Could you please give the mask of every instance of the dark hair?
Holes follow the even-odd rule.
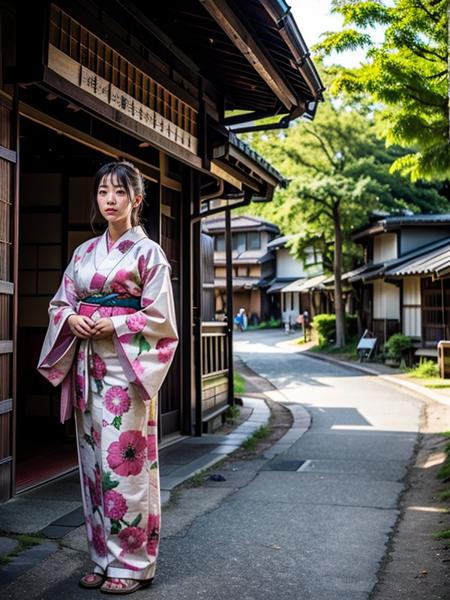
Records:
[[[93,230],[95,233],[95,222],[99,215],[97,200],[98,189],[103,179],[109,176],[114,177],[118,184],[124,187],[130,202],[133,196],[140,196],[145,197],[145,184],[143,176],[137,168],[130,162],[122,160],[108,163],[102,166],[95,175],[92,189],[90,223]],[[133,209],[131,216],[131,222],[133,227],[141,224],[141,216],[143,205],[142,201],[137,207]]]

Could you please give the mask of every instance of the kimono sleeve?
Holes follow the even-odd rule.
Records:
[[[49,304],[49,324],[41,352],[37,369],[49,382],[56,386],[62,382],[71,368],[77,345],[77,339],[72,333],[67,323],[68,317],[77,313],[77,306],[78,300],[74,283],[74,263],[76,255],[76,250],[71,261],[65,271],[59,288]]]
[[[170,266],[166,264],[156,264],[147,272],[142,291],[142,309],[131,315],[116,315],[111,317],[115,330],[113,337],[118,356],[125,374],[129,382],[137,385],[143,399],[154,398],[161,386],[172,362],[175,351],[178,344],[178,337],[172,288],[170,276]]]

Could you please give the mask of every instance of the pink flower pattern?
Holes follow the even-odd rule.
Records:
[[[98,354],[94,353],[91,358],[91,371],[92,375],[96,380],[100,380],[104,378],[106,374],[106,366],[103,360]]]
[[[49,381],[51,382],[62,381],[65,375],[65,373],[60,370],[56,368],[52,368],[48,373],[47,376]]]
[[[144,375],[145,371],[145,370],[141,363],[138,359],[136,359],[132,361],[131,365],[133,369],[134,372],[138,378],[140,378]]]
[[[129,294],[135,296],[140,296],[142,291],[137,279],[136,274],[131,271],[129,271],[122,269],[115,274],[114,279],[111,283],[111,289],[115,292],[121,294]]]
[[[92,504],[94,509],[101,506],[101,501],[102,495],[100,473],[98,470],[95,470],[94,475],[96,481],[93,481],[87,477],[88,487],[91,499]]]
[[[107,450],[107,460],[110,467],[119,475],[125,477],[132,475],[138,475],[141,471],[143,467],[147,445],[146,439],[142,435],[140,431],[135,430],[131,430],[126,432],[121,433],[118,441],[112,443]]]
[[[144,329],[147,322],[145,315],[140,312],[136,312],[126,318],[127,325],[130,330],[136,333],[140,332]]]
[[[163,338],[158,341],[156,347],[158,354],[158,360],[162,363],[166,363],[170,361],[172,357],[177,340],[170,338]]]
[[[134,245],[134,242],[130,240],[125,240],[121,242],[120,242],[117,247],[120,252],[124,254],[125,253]]]
[[[149,321],[145,313],[122,307],[109,307],[93,306],[91,313],[83,313],[93,318],[122,316],[113,321],[117,332],[113,338],[117,353],[119,344],[123,352],[117,365],[111,360],[111,371],[108,351],[102,342],[93,341],[89,364],[91,379],[85,380],[86,357],[78,353],[75,378],[78,406],[86,413],[83,417],[89,425],[79,437],[83,444],[81,462],[90,465],[83,477],[87,513],[85,518],[88,538],[95,557],[112,556],[108,540],[112,536],[123,552],[115,557],[127,569],[140,571],[144,557],[157,556],[160,533],[160,515],[158,511],[157,486],[157,420],[141,418],[149,412],[140,413],[139,422],[135,416],[134,385],[115,377],[115,366],[125,369],[124,358],[136,376],[136,380],[125,370],[130,381],[145,388],[159,384],[174,353],[177,343],[175,330],[171,333],[170,325],[164,320],[167,316],[154,274],[159,272],[161,261],[153,256],[154,246],[145,246],[145,251],[129,252],[134,243],[126,239],[116,245],[118,252],[129,255],[122,260],[123,269],[112,271],[111,278],[106,278],[93,268],[84,274],[75,270],[77,283],[81,278],[80,288],[75,287],[73,274],[64,278],[65,289],[60,299],[66,306],[54,314],[51,326],[60,325],[69,305],[77,310],[79,298],[86,298],[94,290],[139,298],[142,308],[154,305],[152,313],[157,320]],[[94,403],[86,408],[85,385],[95,386],[93,380],[104,382],[99,394],[103,399],[103,405],[110,413],[96,415]],[[102,238],[98,238],[86,244],[82,264],[93,263],[93,257],[88,257]],[[144,490],[145,500],[140,495],[137,501],[129,491],[130,476],[140,476],[135,481],[137,490]],[[58,380],[66,374],[60,368],[50,373],[50,379]],[[148,402],[136,402],[136,406],[148,412]],[[101,489],[101,463],[105,472]],[[146,486],[150,486],[151,494],[147,493]],[[159,317],[163,325],[158,329]],[[145,285],[146,296],[141,295]],[[161,339],[161,330],[167,337]],[[144,330],[148,339],[143,337]]]
[[[90,283],[90,289],[95,290],[100,290],[102,289],[107,278],[103,275],[99,274],[101,273],[96,272],[93,276]]]
[[[109,412],[117,416],[121,416],[129,410],[131,401],[128,394],[126,389],[124,389],[119,386],[113,386],[109,388],[105,395],[105,405]]]
[[[90,243],[86,250],[86,253],[91,253],[95,248],[97,244],[98,240],[99,239],[97,239]]]
[[[128,509],[126,501],[122,494],[113,490],[108,490],[104,495],[104,505],[105,515],[110,519],[118,521],[122,519],[125,515]]]
[[[147,551],[149,555],[156,556],[158,549],[158,544],[160,532],[160,514],[152,514],[150,513],[148,518],[147,533]]]
[[[80,409],[84,412],[87,406],[86,402],[84,386],[85,384],[85,380],[83,375],[78,373],[76,376],[76,386],[77,404]]]
[[[100,525],[94,525],[92,528],[92,543],[95,551],[98,556],[103,557],[107,556],[107,549],[106,544],[103,527]]]
[[[54,320],[54,324],[57,325],[61,320],[65,309],[63,308],[62,308],[55,313]]]
[[[132,554],[141,548],[145,544],[147,537],[146,531],[139,527],[127,527],[120,532],[119,535],[120,544],[124,552]]]
[[[147,444],[148,460],[152,462],[154,462],[157,458],[157,437],[155,434],[151,434],[147,436]]]

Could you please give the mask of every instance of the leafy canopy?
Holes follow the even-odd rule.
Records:
[[[392,170],[410,176],[414,181],[420,178],[444,180],[450,177],[449,114],[448,97],[448,23],[447,0],[332,0],[332,11],[344,16],[344,29],[340,32],[324,34],[325,38],[316,48],[325,55],[331,52],[363,48],[367,50],[367,62],[358,68],[350,69],[340,69],[331,86],[331,93],[343,93],[356,98],[364,98],[368,95],[383,108],[381,113],[383,134],[388,144],[396,144],[408,149],[408,153],[397,157],[392,166]],[[377,26],[384,27],[384,41],[377,46],[368,30]]]
[[[299,258],[305,258],[306,249],[312,246],[322,253],[326,270],[332,272],[335,236],[335,211],[338,210],[343,237],[344,268],[351,268],[358,250],[350,241],[351,233],[366,222],[370,212],[381,211],[392,213],[408,210],[417,213],[444,212],[448,210],[447,200],[439,194],[435,186],[424,182],[413,183],[398,173],[391,173],[389,167],[403,152],[397,147],[387,148],[376,132],[376,124],[372,113],[365,114],[350,104],[338,103],[332,98],[321,105],[313,122],[297,121],[284,131],[271,131],[264,134],[246,134],[247,141],[290,180],[288,189],[276,191],[273,201],[267,204],[254,204],[243,208],[240,212],[252,213],[263,217],[277,224],[284,234],[299,234],[293,242],[294,251]]]

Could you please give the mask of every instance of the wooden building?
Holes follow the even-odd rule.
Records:
[[[273,240],[268,244],[268,249],[275,253],[276,270],[275,277],[266,293],[274,295],[277,312],[276,316],[281,318],[283,323],[287,323],[292,326],[296,324],[300,315],[307,311],[311,318],[321,312],[321,308],[326,305],[323,282],[327,278],[323,274],[322,256],[312,247],[307,249],[303,260],[297,259],[288,249],[287,244],[298,236],[294,234],[280,237]]]
[[[92,235],[89,224],[89,185],[99,165],[118,157],[134,161],[147,179],[146,227],[151,237],[162,245],[170,261],[181,342],[159,399],[161,444],[184,435],[200,435],[231,399],[231,330],[224,324],[202,324],[201,220],[213,211],[210,202],[219,197],[228,217],[232,206],[271,198],[276,181],[249,150],[230,138],[229,127],[239,130],[258,126],[258,120],[276,114],[279,127],[302,115],[312,118],[323,89],[306,47],[286,5],[275,0],[253,0],[249,2],[201,0],[173,0],[163,3],[81,0],[50,3],[0,0],[1,56],[0,83],[0,370],[0,500],[5,500],[28,487],[74,467],[75,461],[72,425],[60,426],[57,416],[59,390],[52,389],[34,370],[47,323],[47,307],[74,246]]]
[[[275,316],[276,309],[267,293],[268,288],[275,275],[275,256],[268,246],[271,240],[279,234],[278,226],[256,216],[239,215],[231,218],[233,293],[233,316],[237,313],[241,307],[245,309],[250,323],[257,323],[262,320]],[[225,314],[227,301],[226,258],[225,232],[226,228],[225,218],[214,218],[207,221],[208,229],[214,240],[215,300],[216,313],[219,317]]]
[[[433,352],[422,352],[423,355],[436,355],[437,342],[449,334],[450,287],[446,278],[449,272],[445,269],[448,256],[450,229],[450,214],[445,214],[427,215],[390,216],[374,221],[353,235],[353,239],[364,246],[366,263],[360,267],[343,275],[343,281],[353,286],[358,302],[362,326],[372,330],[381,343],[395,333],[400,332],[411,337],[418,347],[418,354],[426,347],[432,348]]]

